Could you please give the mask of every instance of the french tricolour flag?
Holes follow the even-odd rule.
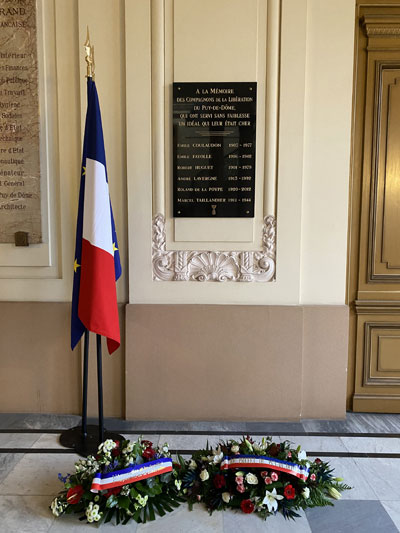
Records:
[[[83,150],[82,167],[77,224],[71,323],[71,349],[75,347],[86,329],[106,337],[109,353],[113,352],[120,346],[120,335],[116,291],[116,282],[121,274],[120,259],[113,215],[109,194],[101,116],[97,92],[95,82],[89,77],[87,81],[88,101]]]

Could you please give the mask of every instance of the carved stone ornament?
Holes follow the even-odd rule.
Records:
[[[264,282],[275,281],[275,258],[276,224],[275,217],[271,215],[264,217],[261,251],[189,251],[185,250],[173,251],[166,250],[166,240],[165,217],[161,214],[156,214],[153,219],[153,226],[152,230],[153,238],[152,246],[153,280],[158,281],[214,281],[218,282],[229,281],[254,282]]]

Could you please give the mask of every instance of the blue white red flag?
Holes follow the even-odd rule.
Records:
[[[116,290],[116,282],[122,273],[116,233],[109,193],[101,115],[95,82],[89,77],[87,81],[88,103],[83,147],[82,166],[77,223],[71,322],[71,346],[73,350],[86,329],[106,337],[108,348],[110,354],[120,346],[120,336]]]

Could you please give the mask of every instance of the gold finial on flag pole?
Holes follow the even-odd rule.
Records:
[[[89,29],[87,25],[87,35],[86,40],[84,44],[86,56],[85,55],[85,60],[87,64],[87,73],[86,77],[94,79],[95,62],[94,61],[94,45],[91,45],[90,42]]]

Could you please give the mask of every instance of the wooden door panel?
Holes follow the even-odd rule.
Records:
[[[400,412],[400,5],[365,5],[361,0],[358,4],[358,17],[355,80],[355,102],[353,136],[353,162],[350,247],[349,301],[354,313],[351,321],[350,362],[349,366],[353,371],[350,384],[352,390],[350,407],[358,411]],[[357,268],[357,275],[352,275],[351,268]]]

